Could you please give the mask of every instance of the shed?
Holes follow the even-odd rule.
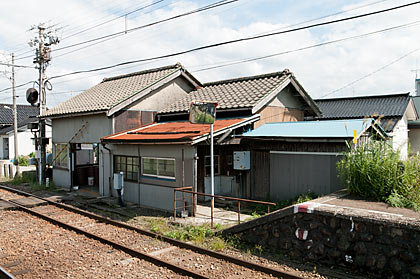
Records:
[[[372,119],[354,119],[349,120],[304,121],[300,122],[267,123],[252,131],[243,134],[241,143],[248,146],[251,151],[251,169],[250,176],[252,197],[257,198],[266,198],[277,201],[293,198],[300,194],[310,192],[320,195],[331,193],[343,187],[337,176],[336,165],[347,145],[354,137],[355,132],[358,140],[371,135],[375,135],[383,139],[389,138],[387,134],[377,122]]]

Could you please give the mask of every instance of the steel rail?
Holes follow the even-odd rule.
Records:
[[[4,269],[0,266],[0,279],[15,279],[15,277],[9,273]]]
[[[149,231],[145,230],[105,217],[61,203],[55,202],[48,199],[37,196],[33,194],[22,191],[2,185],[0,185],[0,189],[6,190],[26,196],[34,197],[40,199],[58,207],[86,216],[105,223],[135,231],[141,234],[152,237],[171,244],[175,246],[211,256],[241,266],[275,276],[279,278],[290,279],[299,279],[303,278],[295,274],[285,272],[248,261],[243,260],[232,256],[206,249],[192,244],[190,244],[177,240]]]
[[[116,249],[124,252],[134,257],[142,259],[152,263],[156,265],[164,267],[169,269],[179,274],[189,276],[193,278],[204,279],[208,279],[210,278],[203,275],[190,270],[170,263],[162,260],[158,258],[141,252],[118,243],[89,232],[71,225],[57,220],[43,214],[30,209],[23,206],[15,202],[6,200],[0,199],[1,200],[15,206],[19,209],[25,212],[43,219],[51,223],[61,227],[68,230],[84,235],[89,238],[96,240],[104,244],[109,245]]]

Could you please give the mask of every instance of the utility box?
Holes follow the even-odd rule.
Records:
[[[124,176],[123,172],[119,173],[114,173],[114,189],[117,190],[121,190],[123,188],[124,184]]]
[[[250,170],[250,151],[235,151],[237,152],[233,152],[233,166],[235,170]]]

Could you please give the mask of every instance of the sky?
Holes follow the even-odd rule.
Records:
[[[162,20],[211,4],[221,0],[111,0],[17,0],[0,2],[0,63],[11,63],[11,53],[15,54],[15,64],[19,66],[31,66],[27,68],[15,68],[16,85],[28,84],[17,89],[18,103],[26,104],[25,92],[38,78],[38,70],[34,68],[35,50],[27,43],[36,36],[36,30],[29,29],[42,23],[61,41],[52,47],[52,59],[46,71],[52,87],[47,93],[47,107],[53,107],[102,81],[104,78],[172,64],[179,62],[201,82],[206,82],[275,72],[289,69],[313,98],[326,98],[375,95],[410,92],[414,94],[415,89],[416,69],[420,67],[419,22],[420,4],[376,15],[228,45],[203,50],[165,59],[127,65],[106,70],[54,78],[52,77],[77,71],[94,69],[129,61],[169,54],[211,44],[310,25],[372,12],[414,2],[411,0],[241,0],[219,7],[122,34],[113,38],[71,47],[71,45]],[[11,66],[0,66],[0,103],[12,103],[12,90],[5,90],[11,86]]]

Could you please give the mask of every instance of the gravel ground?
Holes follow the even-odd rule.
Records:
[[[188,278],[179,275],[167,269],[159,267],[147,262],[130,256],[109,246],[87,238],[70,231],[62,229],[45,221],[20,211],[0,211],[0,266],[13,265],[6,269],[13,274],[26,269],[26,273],[16,276],[16,278],[140,278]]]
[[[359,279],[364,277],[351,274],[348,270],[336,267],[332,268],[324,266],[316,266],[312,263],[308,264],[289,261],[287,257],[263,253],[259,255],[245,252],[234,249],[228,248],[222,252],[229,255],[259,264],[265,265],[275,269],[297,274],[303,278],[350,278]],[[257,278],[258,274],[253,274],[246,270],[237,269],[230,272],[230,266],[217,263],[210,262],[202,255],[196,254],[190,251],[186,255],[181,252],[184,249],[175,249],[168,252],[171,256],[171,262],[180,264],[191,269],[199,272],[205,270],[211,274],[222,271],[229,271],[225,274],[220,275],[216,278]],[[84,208],[91,210],[98,214],[108,216],[121,221],[128,221],[127,212],[131,215],[138,216],[130,221],[130,225],[136,226],[144,229],[148,229],[148,220],[154,216],[162,216],[162,213],[148,209],[141,208],[128,210],[124,209],[124,214],[119,216],[115,214],[107,212],[102,212],[96,209]],[[132,237],[132,232],[125,229],[118,228],[118,234],[121,234],[121,242],[128,246],[132,245],[142,252],[157,252],[168,247],[168,244],[160,242],[155,239],[153,245],[148,241],[143,241],[143,236]],[[94,225],[84,223],[83,218],[90,218],[79,216],[76,218],[64,217],[63,222],[67,218],[72,220],[74,226],[80,226],[85,230],[112,239],[116,233],[104,228],[105,224],[97,223]],[[71,203],[77,205],[87,205],[83,197],[74,196],[75,200]],[[62,216],[56,209],[51,210],[46,207],[45,212],[50,211],[50,217]],[[30,188],[23,186],[12,186],[21,190],[30,192]],[[48,195],[47,192],[38,192],[37,195]],[[163,254],[159,257],[168,257]],[[0,188],[0,196],[2,190]]]

